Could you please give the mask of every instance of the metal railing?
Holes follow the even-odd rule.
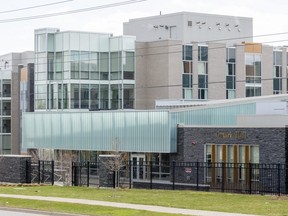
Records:
[[[39,161],[35,163],[26,163],[26,179],[27,183],[38,183],[53,184],[63,181],[65,177],[65,182],[74,186],[101,187],[118,187],[137,188],[158,189],[181,190],[196,190],[254,194],[287,194],[288,190],[288,165],[284,164],[264,164],[242,163],[226,163],[190,162],[177,162],[165,163],[145,162],[125,161],[119,170],[107,170],[101,163],[95,162],[73,162],[70,169],[65,169],[57,167],[53,161]]]

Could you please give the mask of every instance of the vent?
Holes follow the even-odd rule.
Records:
[[[191,27],[192,25],[192,21],[188,21],[188,26]]]

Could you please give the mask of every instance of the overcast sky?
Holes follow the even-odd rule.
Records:
[[[0,54],[4,54],[12,52],[20,52],[34,49],[34,29],[40,28],[51,27],[60,28],[61,31],[68,30],[72,30],[113,33],[115,35],[122,35],[122,30],[123,22],[127,22],[129,19],[155,15],[159,15],[159,13],[165,14],[184,11],[191,12],[230,15],[234,16],[253,17],[254,36],[259,35],[288,32],[288,0],[276,0],[272,1],[268,0],[147,0],[142,2],[114,7],[110,7],[86,12],[40,19],[35,19],[17,22],[7,22],[7,19],[19,18],[61,12],[106,5],[116,3],[127,1],[128,0],[24,0],[13,0],[2,2],[0,12],[0,24],[1,28],[0,41]],[[253,40],[256,42],[264,42],[273,45],[288,45],[288,34],[283,34],[267,37],[258,37]],[[42,5],[51,4],[50,6],[36,7],[33,9],[20,10],[12,12],[6,12],[13,10]],[[287,41],[278,42],[282,39]],[[274,43],[271,41],[279,41]],[[53,5],[51,3],[58,3]]]

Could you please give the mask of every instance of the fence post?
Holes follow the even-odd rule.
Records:
[[[90,163],[88,160],[86,165],[87,167],[87,187],[89,187],[90,183]]]
[[[76,166],[74,162],[74,186],[79,186],[78,171],[78,167],[76,163]]]
[[[197,159],[196,166],[196,174],[197,178],[196,180],[197,188],[197,192],[199,189],[199,163]]]
[[[53,187],[54,184],[54,160],[52,160],[51,163],[51,183]]]
[[[71,183],[73,187],[74,185],[74,165],[73,167],[74,162],[72,162],[72,164],[71,168],[72,166],[71,173],[72,171],[71,176]]]
[[[224,177],[225,173],[225,164],[223,160],[221,164],[222,166],[222,176],[221,181],[222,179],[221,184],[221,191],[224,192],[225,188],[225,182],[223,181],[225,181]]]
[[[41,164],[41,162],[42,161],[38,160],[38,184],[42,183],[41,182],[41,177],[40,172],[41,166],[40,168]]]
[[[150,189],[152,189],[152,161],[150,161]]]
[[[131,167],[132,164],[130,159],[129,161],[129,189],[131,189],[132,183],[132,165]]]
[[[249,194],[252,194],[252,165],[249,161],[248,167],[249,165]]]
[[[31,165],[31,161],[30,164],[28,160],[26,160],[26,183],[31,183],[31,166],[30,168]]]
[[[278,189],[277,187],[278,191],[278,196],[282,195],[281,194],[281,184],[280,186],[281,182],[281,168],[280,163],[279,161],[277,165],[278,173],[277,171],[278,177]]]
[[[175,167],[176,163],[174,160],[172,163],[173,174],[172,177],[172,189],[175,190]]]
[[[116,180],[115,182],[116,175],[116,171],[113,171],[113,187],[115,190],[116,186]]]

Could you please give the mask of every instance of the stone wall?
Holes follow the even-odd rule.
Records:
[[[26,183],[26,161],[31,161],[31,157],[29,156],[15,155],[6,155],[0,157],[0,182],[11,183]]]

